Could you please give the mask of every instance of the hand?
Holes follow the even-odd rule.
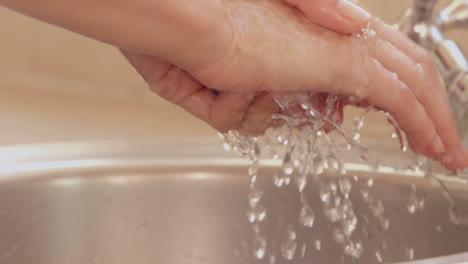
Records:
[[[226,132],[232,129],[238,129],[242,134],[257,135],[263,132],[271,123],[271,116],[279,111],[279,107],[268,92],[247,92],[217,91],[206,87],[195,79],[185,71],[170,63],[157,57],[121,50],[123,54],[131,64],[144,79],[151,89],[153,91],[165,99],[183,108],[197,117],[203,120],[220,132]]]
[[[372,19],[370,28],[375,31],[375,36],[360,37],[340,35],[317,26],[308,21],[297,12],[274,0],[262,1],[238,0],[224,2],[225,18],[231,32],[231,39],[222,56],[206,67],[185,68],[196,79],[208,87],[215,87],[220,90],[253,92],[266,90],[273,91],[307,91],[327,92],[351,96],[389,112],[394,116],[402,130],[406,132],[411,147],[417,152],[443,161],[451,170],[468,166],[468,156],[457,134],[454,120],[445,90],[444,84],[428,52],[377,19]]]
[[[131,64],[145,80],[153,91],[165,99],[181,107],[209,124],[218,131],[223,132],[233,129],[239,130],[242,134],[255,135],[261,134],[266,128],[272,125],[271,116],[280,110],[279,106],[272,98],[268,92],[255,92],[245,93],[214,90],[206,87],[183,70],[164,60],[156,57],[129,51],[121,50],[123,54]],[[297,8],[316,23],[345,34],[359,33],[367,25],[370,15],[359,6],[347,1],[325,0],[308,1],[284,0],[285,3]],[[324,96],[317,96],[316,101],[324,101]],[[341,122],[343,109],[339,109],[339,116]],[[320,102],[315,103],[320,106]]]
[[[367,26],[371,16],[361,5],[358,0],[282,0],[286,3],[298,9],[310,20],[315,23],[338,32],[348,34],[357,33]]]

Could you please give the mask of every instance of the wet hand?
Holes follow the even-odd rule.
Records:
[[[272,114],[280,112],[280,108],[268,92],[242,92],[215,90],[207,87],[198,81],[188,73],[165,60],[153,56],[122,50],[123,54],[144,79],[153,91],[165,99],[185,109],[197,117],[203,120],[219,131],[225,132],[234,128],[244,134],[253,135],[261,134],[268,127],[273,125]],[[285,3],[297,9],[316,23],[342,33],[349,34],[360,32],[367,25],[370,15],[360,7],[349,1],[339,0],[317,0],[313,1],[301,0],[284,0]],[[323,101],[323,96],[319,95],[312,100]],[[342,117],[342,108],[339,112],[340,122]]]
[[[377,19],[372,18],[369,33],[360,37],[338,34],[312,23],[296,9],[292,9],[277,1],[238,0],[225,2],[224,7],[226,22],[231,33],[229,43],[222,56],[206,67],[187,68],[186,70],[199,81],[209,87],[215,87],[220,90],[253,92],[258,91],[306,91],[327,92],[353,97],[391,113],[397,121],[401,129],[406,132],[410,145],[414,151],[441,161],[450,169],[465,168],[468,164],[468,155],[457,134],[455,123],[447,97],[444,84],[429,53],[398,32]]]

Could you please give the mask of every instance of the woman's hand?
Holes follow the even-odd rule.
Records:
[[[244,134],[257,135],[261,133],[268,127],[272,125],[272,115],[279,112],[279,107],[268,92],[252,92],[248,93],[214,90],[205,86],[183,70],[165,60],[153,56],[122,50],[123,55],[144,79],[152,90],[165,99],[181,107],[209,124],[218,131],[223,132],[233,129],[237,130]],[[371,17],[369,13],[351,1],[343,0],[282,0],[287,4],[299,10],[313,22],[343,34],[351,34],[360,33],[367,25]],[[339,117],[342,118],[342,109],[339,109]]]
[[[83,0],[78,2],[70,0],[0,0],[0,4],[122,48],[157,57],[176,65],[204,87],[215,88],[220,91],[257,93],[263,91],[310,91],[334,93],[354,97],[391,113],[408,136],[411,147],[417,152],[433,158],[441,158],[450,169],[462,168],[468,165],[468,156],[458,136],[443,82],[429,54],[410,40],[376,19],[372,19],[370,28],[376,33],[359,37],[335,33],[313,23],[308,19],[316,17],[304,0],[289,1],[296,9],[277,0],[159,0],[139,1],[117,0],[107,1]]]
[[[211,58],[212,64],[203,66],[188,67],[184,69],[205,86],[227,91],[309,91],[326,92],[352,96],[391,113],[396,119],[399,125],[407,134],[411,147],[417,152],[433,158],[441,158],[450,169],[460,168],[468,165],[467,154],[457,134],[455,124],[445,90],[444,84],[428,52],[377,19],[372,19],[370,28],[372,33],[360,37],[337,34],[311,23],[301,13],[273,0],[237,0],[224,2],[225,22],[228,26],[230,40],[228,45],[217,59]]]
[[[370,21],[371,16],[360,4],[358,0],[282,0],[286,3],[298,9],[310,20],[315,23],[338,32],[348,34],[357,33],[367,26],[369,19]]]
[[[172,103],[176,104],[207,123],[220,132],[226,132],[234,128],[244,134],[253,135],[257,135],[263,132],[272,123],[271,116],[279,111],[279,106],[272,98],[268,92],[247,92],[219,91],[208,88],[198,81],[185,71],[166,61],[153,56],[147,55],[121,50],[123,54],[131,64],[143,78],[153,92]]]

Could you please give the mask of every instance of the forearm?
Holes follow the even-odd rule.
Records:
[[[208,50],[216,50],[216,44],[213,39],[219,39],[218,34],[224,34],[224,30],[221,26],[222,13],[219,0],[82,0],[78,1],[72,0],[0,0],[0,4],[36,18],[65,28],[96,39],[122,48],[149,54],[163,58],[177,64],[191,63],[191,54],[199,54]]]

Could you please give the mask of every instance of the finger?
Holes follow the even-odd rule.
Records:
[[[312,21],[327,28],[334,30],[340,33],[349,34],[357,33],[367,26],[369,19],[370,21],[371,16],[368,12],[354,1],[350,0],[283,0],[288,4],[298,9],[302,12]]]
[[[268,124],[260,122],[254,122],[254,120],[260,121],[264,119],[268,113],[271,116],[271,110],[277,105],[274,101],[269,101],[266,96],[261,96],[255,106],[253,110],[248,110],[255,97],[255,93],[221,92],[217,95],[212,92],[182,70],[163,60],[151,56],[125,51],[121,51],[124,55],[145,80],[153,91],[167,100],[182,107],[188,111],[209,124],[220,132],[226,132],[229,130],[239,128],[241,124],[243,129],[253,133],[265,129]],[[246,124],[242,124],[244,120],[248,120]],[[262,125],[262,129],[257,127]]]
[[[380,21],[375,22],[377,34],[386,40],[377,39],[375,45],[370,45],[371,53],[388,69],[393,72],[398,72],[399,78],[411,87],[416,97],[422,104],[435,125],[436,130],[444,145],[447,157],[443,159],[446,166],[452,169],[459,169],[468,166],[468,160],[462,143],[458,136],[456,125],[451,107],[447,97],[443,81],[428,52],[414,47],[415,44],[410,41],[397,32],[387,27],[381,25]]]
[[[203,120],[209,120],[211,108],[216,99],[216,95],[182,70],[163,60],[152,56],[136,53],[122,50],[123,54],[131,64],[144,79],[153,91],[165,99],[182,107],[194,115]]]
[[[269,92],[262,92],[256,96],[255,99],[248,109],[246,114],[242,122],[239,127],[239,131],[244,134],[256,136],[261,134],[271,125],[272,121],[272,116],[280,111],[280,107],[275,101]]]
[[[424,48],[413,41],[409,41],[407,37],[402,34],[383,22],[379,18],[375,18],[371,20],[372,28],[384,39],[402,51],[410,57],[415,61],[422,64],[426,65],[427,77],[432,80],[433,83],[438,85],[434,85],[441,96],[445,98],[448,105],[449,103],[448,98],[445,87],[444,81],[434,62],[432,57],[428,51]]]
[[[373,89],[368,90],[363,99],[367,100],[370,103],[377,106],[393,115],[401,129],[406,132],[408,139],[415,151],[419,152],[430,157],[434,158],[440,155],[444,152],[444,146],[437,133],[435,126],[430,117],[411,89],[392,72],[388,70],[377,60],[373,60],[373,67],[369,68],[372,77],[367,85]]]
[[[215,102],[211,107],[209,117],[206,121],[213,127],[217,130],[221,132],[226,132],[230,130],[238,128],[243,121],[248,111],[248,110],[255,98],[255,93],[245,92],[238,92],[222,91],[218,96]]]

